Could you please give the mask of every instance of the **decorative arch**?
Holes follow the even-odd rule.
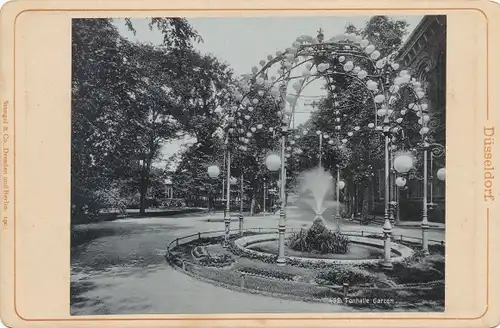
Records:
[[[400,70],[400,66],[391,56],[382,58],[380,52],[367,40],[355,34],[340,34],[325,41],[323,31],[321,30],[316,38],[307,35],[299,36],[291,46],[283,51],[277,51],[275,56],[271,55],[259,62],[260,67],[253,66],[250,74],[244,74],[235,93],[236,104],[231,109],[234,115],[242,115],[241,113],[259,108],[259,97],[270,96],[282,103],[277,113],[283,123],[281,127],[268,127],[274,131],[287,132],[291,127],[291,118],[294,114],[297,101],[303,91],[312,81],[322,78],[326,81],[329,89],[334,93],[335,87],[334,80],[339,78],[358,86],[359,97],[365,104],[368,100],[373,106],[374,122],[365,127],[357,127],[349,132],[340,124],[335,126],[341,141],[345,143],[362,128],[382,130],[382,121],[396,129],[400,128],[400,124],[408,110],[401,105],[403,97],[401,91],[408,90],[414,95],[413,109],[418,110],[420,102],[425,101],[425,93],[421,83],[406,70]],[[233,130],[241,134],[240,139],[244,140],[247,128],[241,122],[255,126],[256,122],[249,120],[234,120],[238,123]],[[359,104],[342,104],[342,105],[360,108]],[[266,125],[265,122],[258,122],[259,126]],[[297,70],[302,70],[300,74],[296,75]]]

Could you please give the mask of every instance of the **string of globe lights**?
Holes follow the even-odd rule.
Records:
[[[250,139],[257,130],[267,129],[273,133],[277,130],[276,125],[270,126],[264,122],[255,122],[250,121],[252,117],[252,113],[257,106],[259,100],[255,97],[250,105],[246,108],[248,112],[244,113],[235,106],[232,107],[240,118],[237,121],[237,129],[230,129],[230,133],[236,131],[240,133],[239,139],[242,143],[239,149],[246,151],[246,145],[252,140]],[[277,116],[283,119],[285,124],[292,120],[290,118],[293,114],[294,104],[299,96],[300,98],[300,92],[304,89],[302,86],[304,79],[293,84],[294,90],[295,88],[298,94],[292,94],[288,93],[285,99],[292,107],[277,110]],[[392,118],[398,125],[402,122],[407,110],[401,110],[400,117],[394,118],[394,110],[388,109],[385,105],[376,111],[375,123],[371,122],[365,127],[369,129],[375,129],[382,132],[382,125],[377,125],[377,116],[383,117],[387,115]],[[343,143],[347,143],[348,139],[363,128],[360,126],[354,126],[351,131],[344,131],[345,135],[341,139]],[[412,83],[417,97],[421,97],[419,95],[422,91],[418,82],[413,79]],[[337,108],[337,114],[339,110],[346,109],[351,109],[356,107],[356,105],[351,105]],[[374,84],[369,81],[367,85],[368,89],[374,92],[379,90],[373,88]],[[380,103],[384,99],[379,95],[374,97],[375,103]],[[400,77],[408,79],[407,71],[401,71]],[[392,93],[397,93],[399,87],[394,86],[391,89]],[[390,99],[390,103],[396,102],[397,98],[393,95]],[[247,105],[250,103],[247,98],[242,104]],[[259,90],[259,95],[264,95],[265,90]],[[396,126],[392,129],[400,129],[400,126]],[[336,126],[336,129],[340,130],[340,126]],[[398,83],[398,77],[395,82]]]
[[[244,75],[239,84],[240,89],[234,93],[235,103],[232,109],[238,112],[258,108],[259,100],[256,96],[270,95],[279,103],[281,110],[282,124],[276,134],[281,138],[281,182],[283,191],[286,178],[284,174],[286,139],[290,121],[297,100],[296,96],[286,95],[288,84],[294,80],[298,80],[297,89],[301,90],[306,80],[313,76],[340,76],[354,83],[364,87],[365,94],[373,103],[375,123],[370,123],[369,127],[383,132],[385,139],[385,179],[386,199],[383,228],[385,248],[383,266],[389,269],[392,268],[390,247],[392,228],[389,218],[388,192],[389,188],[389,167],[388,146],[393,122],[402,121],[403,115],[390,107],[397,103],[399,93],[401,89],[412,89],[415,96],[414,106],[422,109],[422,103],[425,99],[425,93],[420,86],[407,70],[399,71],[399,65],[390,58],[380,58],[380,53],[368,40],[353,34],[344,34],[338,35],[324,42],[324,36],[321,29],[317,37],[305,36],[298,37],[291,47],[282,52],[277,52],[275,57],[268,55],[268,61],[263,60],[259,63],[261,67],[253,66],[251,74]],[[281,223],[285,219],[286,215],[282,198],[278,230],[280,237],[280,250],[278,256],[278,264],[284,264],[284,230]],[[270,68],[279,63],[278,76],[269,76]],[[299,66],[304,67],[300,76],[292,76],[292,71]],[[239,120],[239,133],[245,135],[243,120]],[[376,116],[384,118],[380,125]],[[246,134],[252,133],[252,126]],[[243,117],[248,120],[249,114]],[[246,143],[251,142],[243,137]],[[425,132],[425,126],[420,130]],[[257,124],[255,131],[260,128]],[[254,98],[250,100],[249,96]]]
[[[241,144],[238,148],[243,151],[248,151],[247,145],[251,142],[253,136],[257,133],[262,133],[265,129],[275,136],[280,127],[275,124],[263,121],[254,121],[252,113],[258,107],[253,105],[248,107],[246,113],[242,110],[236,112],[238,117],[236,120],[236,127],[228,129],[230,133],[239,134],[239,140]],[[282,131],[287,131],[293,135],[296,127],[288,125],[293,122],[292,118],[295,112],[294,101],[301,95],[299,94],[288,94],[286,99],[291,106],[286,108],[279,108],[276,114],[286,126],[281,127]],[[340,136],[340,139],[344,144],[348,142],[348,138],[352,137],[358,132],[364,129],[375,129],[375,123],[371,122],[365,127],[357,125],[352,127],[349,131],[342,129],[340,125],[335,125],[336,134]],[[357,104],[340,107],[336,101],[336,109],[335,113],[336,117],[336,122],[340,122],[341,117],[340,112],[356,108]],[[297,140],[301,134],[306,135],[310,132],[304,129],[302,133],[298,132],[294,133]],[[286,152],[286,158],[290,157],[292,153]],[[382,126],[377,126],[376,130],[381,130]],[[258,102],[252,102],[252,104],[256,104]],[[400,122],[402,118],[396,120]],[[298,150],[299,155],[302,152]],[[348,114],[342,114],[345,116]]]

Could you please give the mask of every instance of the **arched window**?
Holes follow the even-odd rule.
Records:
[[[428,71],[428,67],[426,63],[424,63],[419,67],[418,74],[418,80],[421,84],[421,86],[426,95],[428,102],[429,109],[433,108],[432,107],[432,100],[430,92],[432,92],[429,80]]]

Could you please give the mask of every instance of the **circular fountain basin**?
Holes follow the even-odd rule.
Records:
[[[290,257],[301,257],[323,259],[355,260],[374,259],[382,259],[384,254],[383,248],[355,243],[350,243],[348,252],[344,254],[323,254],[303,252],[291,249],[286,246],[285,251],[286,255]],[[276,240],[270,241],[258,242],[254,244],[248,245],[248,249],[273,254],[278,254],[278,241]],[[401,255],[393,250],[391,255],[392,257]]]
[[[382,240],[365,237],[353,236],[348,236],[350,242],[348,254],[322,254],[308,253],[297,251],[287,248],[285,250],[285,255],[288,259],[306,263],[321,263],[354,264],[378,263],[383,258],[384,250],[384,241]],[[243,252],[249,255],[257,255],[263,257],[275,257],[278,252],[278,234],[262,234],[239,238],[235,241],[235,245]],[[392,242],[391,245],[391,260],[394,262],[399,262],[406,258],[411,256],[414,252],[411,248]]]

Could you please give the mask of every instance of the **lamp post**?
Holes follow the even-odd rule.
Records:
[[[225,194],[225,178],[223,175],[222,182],[222,200],[226,199],[224,198]],[[224,171],[226,169],[225,165],[226,167],[226,159],[227,155],[225,150],[224,152],[223,167]]]
[[[394,149],[397,147],[393,144],[390,148],[390,202],[390,221],[392,226],[396,225],[395,224],[396,200],[395,176],[395,171],[394,162],[395,158]]]
[[[207,168],[207,173],[211,179],[216,179],[219,177],[220,171],[220,170],[219,166],[215,165],[212,165]],[[209,205],[210,208],[210,203]],[[210,202],[210,200],[208,201]]]
[[[231,160],[231,155],[229,149],[226,154],[227,165],[226,168],[226,184],[227,182],[226,188],[227,186],[226,193],[226,205],[224,213],[224,222],[225,230],[223,247],[228,247],[229,243],[230,231],[230,224],[231,220],[230,213],[230,200],[231,178],[230,174]]]
[[[433,167],[433,152],[431,152],[430,155],[430,177],[429,175],[430,183],[430,202],[431,210],[434,206],[433,197],[433,186],[434,182]]]
[[[318,135],[319,139],[319,166],[323,165],[322,164],[322,149],[323,133],[319,130],[315,132]]]
[[[265,163],[267,167],[270,171],[276,171],[281,170],[280,187],[280,214],[278,228],[279,244],[277,264],[281,266],[285,264],[285,256],[284,252],[285,242],[285,236],[286,226],[285,222],[286,218],[285,207],[285,181],[286,179],[285,174],[284,155],[285,137],[283,134],[281,142],[281,156],[277,154],[269,154],[266,159]]]
[[[446,179],[446,170],[443,166],[443,168],[441,168],[437,171],[436,175],[438,179],[439,180],[444,182]]]
[[[267,186],[266,179],[264,178],[263,195],[263,214],[265,217],[266,213],[266,206],[267,190]]]
[[[280,214],[280,218],[278,226],[279,240],[279,250],[277,262],[277,265],[281,266],[285,264],[285,260],[284,247],[285,247],[286,215],[285,207],[286,203],[286,190],[285,192],[286,184],[286,180],[285,157],[285,147],[286,139],[284,133],[282,137],[281,154],[281,186],[280,193],[281,191]]]
[[[241,174],[240,179],[240,203],[239,222],[239,230],[240,236],[243,236],[243,219],[244,221],[243,212],[243,201],[244,185],[243,174]]]
[[[423,153],[424,157],[423,158],[423,177],[424,175],[423,184],[423,210],[421,227],[422,229],[422,249],[425,255],[429,255],[428,244],[428,232],[429,228],[428,217],[428,210],[427,193],[428,183],[427,179],[428,151],[430,149],[430,145],[427,141],[427,138],[425,137],[422,145],[423,147]]]
[[[423,207],[421,229],[422,227],[422,249],[425,255],[429,255],[428,242],[428,232],[429,228],[428,213],[428,209],[429,205],[428,200],[428,157],[429,151],[433,152],[437,150],[438,151],[444,151],[444,147],[442,145],[435,143],[429,143],[427,136],[423,136],[423,141],[421,145],[423,150]],[[428,129],[425,125],[421,130]],[[427,113],[420,109],[421,113]],[[441,178],[443,178],[443,173],[441,173]],[[425,130],[426,133],[429,130]]]
[[[337,232],[340,232],[341,229],[340,224],[341,226],[340,206],[340,192],[345,186],[345,182],[340,180],[340,168],[337,164],[337,171],[336,190],[336,202],[337,200],[336,209],[336,216],[337,228]]]
[[[385,204],[384,219],[383,231],[384,241],[384,259],[382,263],[382,267],[386,269],[392,269],[393,266],[391,260],[391,244],[392,226],[390,221],[389,210],[389,171],[390,173],[389,164],[389,145],[391,132],[390,131],[390,124],[389,117],[388,113],[385,117],[382,125],[382,129],[385,141],[384,153],[385,157],[385,188],[384,200]]]
[[[431,143],[430,162],[430,201],[429,205],[432,210],[437,204],[435,204],[433,199],[434,193],[434,158],[443,156],[445,150],[443,146],[439,144],[436,143],[432,144]],[[438,177],[439,180],[444,181],[444,177],[445,176],[441,176],[442,180]],[[437,171],[439,172],[441,169]]]
[[[229,214],[230,208],[230,170],[228,169],[227,171],[228,176],[227,181],[227,192],[226,207],[224,211],[225,236],[223,246],[227,247],[229,241],[230,227],[230,218]],[[207,172],[210,178],[215,179],[220,175],[220,168],[216,165],[212,165],[207,168]],[[228,164],[227,168],[231,167],[230,166],[230,162],[229,151],[227,156]]]

